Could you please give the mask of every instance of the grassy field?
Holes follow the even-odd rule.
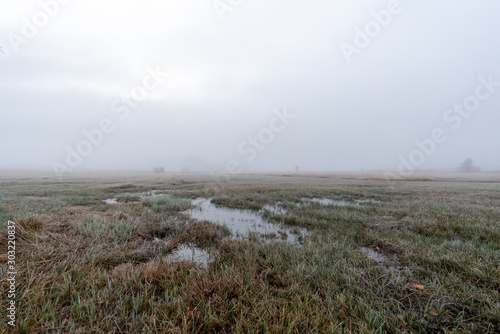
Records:
[[[310,333],[500,333],[500,182],[471,182],[464,180],[391,181],[335,177],[243,175],[219,182],[200,175],[83,175],[62,180],[46,177],[3,175],[0,179],[0,251],[2,298],[0,332],[39,333]],[[255,237],[235,239],[227,228],[207,221],[195,221],[183,212],[192,206],[191,199],[208,197],[217,206],[261,212],[273,223],[308,229],[309,233],[299,244]],[[7,325],[7,261],[8,219],[16,222],[16,286],[16,328]],[[206,267],[190,261],[168,261],[168,255],[184,244],[194,245],[213,255]],[[301,206],[304,198],[325,198],[350,202],[366,200],[362,205],[324,205],[313,202]],[[277,202],[284,209],[278,212],[258,211]],[[144,198],[139,194],[152,191],[156,195]],[[116,198],[117,204],[106,204],[103,200]],[[380,257],[369,257],[362,249],[371,251]],[[391,263],[394,269],[388,268],[376,258]]]

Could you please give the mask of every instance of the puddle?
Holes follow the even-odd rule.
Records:
[[[121,202],[129,204],[137,204],[141,203],[141,200],[152,197],[159,196],[163,194],[161,190],[152,190],[150,191],[141,192],[135,193],[126,193],[122,194],[119,198],[110,198],[103,201],[107,204],[118,204]]]
[[[260,213],[249,210],[232,209],[223,207],[218,207],[211,203],[209,199],[199,198],[191,201],[195,207],[184,212],[194,219],[200,220],[204,220],[228,227],[232,232],[235,237],[240,237],[247,238],[252,234],[260,235],[267,239],[279,239],[294,244],[298,244],[303,237],[309,234],[305,228],[291,228],[277,224],[270,223],[263,218]]]
[[[400,267],[394,262],[390,259],[384,255],[370,248],[366,247],[361,247],[361,251],[371,259],[378,263],[385,272],[389,272],[398,270]]]
[[[318,203],[322,205],[347,206],[359,206],[365,204],[374,204],[381,203],[381,201],[379,201],[372,199],[361,199],[352,201],[340,200],[334,200],[327,198],[302,198],[302,201],[306,203]]]
[[[118,198],[112,198],[104,200],[105,203],[108,204],[118,204],[117,199]]]
[[[192,261],[202,267],[206,267],[210,261],[211,257],[210,253],[206,251],[195,246],[191,246],[184,244],[176,249],[173,253],[164,258],[168,261]]]
[[[139,198],[143,199],[147,198],[161,195],[160,192],[162,191],[158,190],[153,190],[149,191],[134,193],[128,195],[136,196],[141,197]]]

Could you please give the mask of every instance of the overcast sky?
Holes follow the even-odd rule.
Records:
[[[302,171],[316,171],[424,169],[453,169],[468,157],[484,170],[500,170],[500,31],[500,2],[491,0],[396,1],[200,0],[99,1],[95,0],[25,1],[2,1],[0,8],[0,169],[34,169],[75,171],[96,170],[150,170],[157,165],[176,172],[186,167],[193,170],[292,171],[298,165]]]

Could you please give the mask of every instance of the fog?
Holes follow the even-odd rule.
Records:
[[[167,171],[235,171],[252,172],[275,171],[299,171],[422,170],[453,170],[468,157],[484,171],[500,171],[500,44],[495,40],[500,34],[500,3],[493,1],[447,0],[438,2],[401,0],[373,1],[220,0],[78,1],[46,0],[42,1],[4,1],[0,6],[0,136],[0,170],[47,170],[59,174],[82,171],[150,171],[159,165]]]

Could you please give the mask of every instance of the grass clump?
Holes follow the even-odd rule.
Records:
[[[182,211],[191,208],[191,203],[189,200],[178,198],[166,196],[156,196],[142,200],[142,204],[145,206],[150,207],[154,210],[159,212],[164,211]]]
[[[83,222],[74,224],[75,228],[77,232],[97,241],[109,240],[115,242],[119,240],[127,241],[133,238],[136,233],[138,228],[141,224],[136,221],[118,220],[111,223],[105,219],[101,218],[90,218]]]

